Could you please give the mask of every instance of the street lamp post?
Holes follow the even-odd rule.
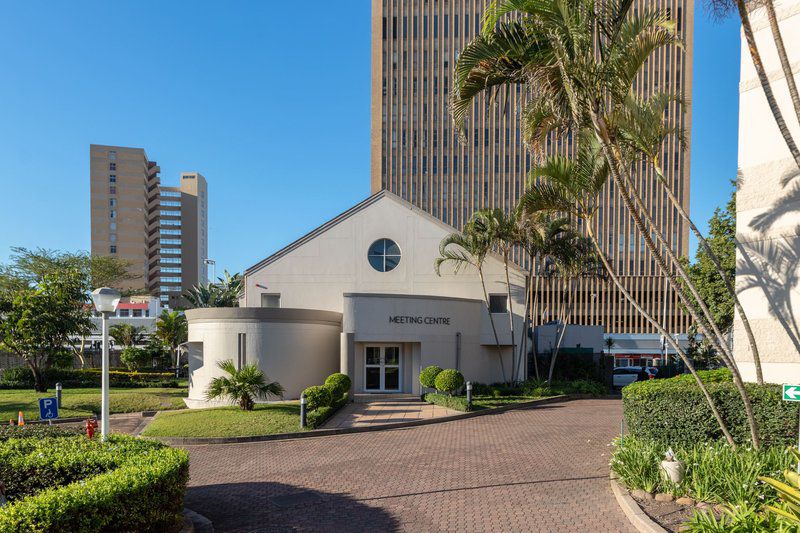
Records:
[[[102,360],[101,389],[102,393],[101,408],[101,437],[104,442],[109,434],[109,336],[107,319],[110,314],[115,313],[120,299],[120,293],[112,288],[104,287],[93,291],[91,295],[92,300],[97,311],[101,314],[102,320]]]
[[[216,266],[216,261],[212,259],[204,259],[203,261],[206,266],[211,265],[212,269],[212,278],[210,279],[215,280],[216,278],[216,269],[215,264]]]

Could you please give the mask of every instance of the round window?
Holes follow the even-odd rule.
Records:
[[[375,241],[370,247],[368,253],[368,259],[371,266],[376,270],[380,272],[387,272],[392,270],[399,264],[401,255],[400,249],[394,241],[385,238]]]

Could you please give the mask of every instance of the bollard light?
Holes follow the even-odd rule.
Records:
[[[108,316],[116,311],[121,296],[119,292],[113,289],[106,287],[94,289],[91,295],[92,300],[96,309],[102,316],[102,368],[101,387],[102,391],[101,410],[101,437],[104,442],[109,434],[109,345]]]
[[[59,409],[62,407],[62,384],[58,381],[55,386],[56,391],[57,405]]]
[[[307,427],[307,400],[304,393],[300,396],[300,427],[303,428]]]
[[[467,381],[466,384],[466,396],[468,409],[471,409],[472,405],[472,385],[471,381]]]

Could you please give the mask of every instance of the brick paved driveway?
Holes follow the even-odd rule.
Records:
[[[246,444],[189,446],[192,476],[185,505],[213,520],[216,531],[578,531],[633,531],[613,497],[608,481],[609,442],[619,428],[621,404],[618,400],[582,400],[414,428],[296,440]]]

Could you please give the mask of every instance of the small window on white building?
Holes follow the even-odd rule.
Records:
[[[132,312],[132,316],[135,317],[139,318],[142,317],[142,310],[140,309],[133,309]]]
[[[507,295],[501,294],[489,294],[489,305],[491,313],[508,313]]]
[[[261,293],[261,307],[266,308],[280,308],[280,294],[269,294]]]

